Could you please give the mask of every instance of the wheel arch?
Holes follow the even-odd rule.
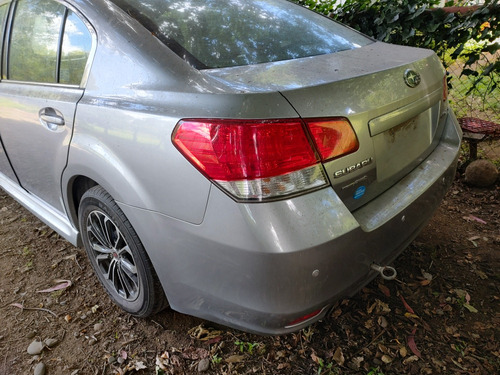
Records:
[[[72,223],[78,227],[78,212],[80,204],[81,199],[85,192],[95,186],[99,185],[96,181],[86,176],[81,175],[77,175],[72,178],[69,184],[67,191],[68,201],[69,215]]]
[[[94,186],[98,185],[108,192],[115,201],[137,207],[145,208],[151,206],[151,200],[143,184],[119,158],[96,139],[87,139],[90,137],[75,137],[70,148],[67,166],[62,176],[62,187],[63,199],[66,205],[68,216],[74,226],[78,229],[78,211],[81,199],[84,193]],[[92,148],[79,147],[82,143],[96,145]]]

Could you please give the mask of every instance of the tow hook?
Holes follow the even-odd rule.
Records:
[[[386,280],[393,280],[397,277],[397,273],[396,269],[390,266],[381,266],[374,263],[371,265],[371,269],[372,269],[380,273],[381,277]]]

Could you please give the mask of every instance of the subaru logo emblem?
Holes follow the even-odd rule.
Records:
[[[421,77],[419,73],[418,73],[413,70],[409,69],[405,71],[404,76],[404,80],[407,86],[414,88],[419,85],[421,81]]]

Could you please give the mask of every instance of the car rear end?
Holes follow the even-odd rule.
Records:
[[[290,49],[285,38],[268,50],[263,58],[256,53],[243,56],[246,47],[237,53],[216,38],[210,43],[179,47],[201,36],[169,39],[169,34],[153,28],[152,32],[199,73],[196,90],[192,85],[181,97],[193,99],[193,115],[183,107],[170,116],[169,121],[178,116],[172,129],[171,145],[177,155],[182,155],[184,164],[176,162],[182,168],[193,167],[211,183],[202,219],[194,223],[181,220],[166,212],[153,212],[124,202],[121,207],[134,226],[150,256],[171,306],[175,310],[252,332],[278,334],[296,331],[323,317],[337,298],[351,295],[377,275],[371,265],[387,265],[405,249],[431,217],[454,178],[461,137],[460,129],[447,101],[445,72],[433,51],[377,43],[346,29],[331,44],[341,40],[339,50],[321,53],[324,47],[314,50],[305,44],[302,52]],[[247,17],[245,7],[259,2],[233,2],[243,18]],[[200,7],[191,19],[198,24],[205,25]],[[122,5],[128,13],[139,20],[146,15]],[[266,0],[266,11],[281,1]],[[203,51],[213,44],[220,49]],[[174,30],[191,30],[187,26]],[[233,32],[239,38],[246,34]]]
[[[206,74],[248,91],[264,91],[269,78],[291,72],[312,84],[290,89],[291,83],[282,81],[280,91],[297,112],[308,145],[316,156],[316,162],[307,168],[297,165],[296,170],[278,171],[276,176],[266,175],[264,179],[249,178],[212,176],[192,147],[192,153],[182,151],[184,124],[193,120],[181,120],[172,139],[185,156],[214,182],[202,227],[209,227],[218,233],[205,236],[199,228],[191,235],[202,238],[197,244],[212,257],[208,270],[204,259],[198,264],[189,263],[198,276],[194,282],[186,281],[183,295],[191,297],[202,280],[210,280],[203,288],[203,306],[214,306],[186,312],[252,331],[268,333],[283,333],[297,330],[324,316],[333,302],[343,296],[350,296],[377,275],[371,265],[387,265],[408,246],[431,217],[454,178],[461,135],[457,122],[448,105],[445,72],[436,56],[430,51],[374,43],[359,49],[271,66],[262,66],[249,74],[242,68],[207,70]],[[237,150],[237,157],[253,151],[265,158],[267,153],[259,151],[259,142],[251,143],[251,138],[244,138],[245,148],[230,142],[223,148]],[[217,142],[213,132],[201,143],[204,152]],[[294,180],[297,173],[304,173],[307,186],[285,182]],[[289,151],[292,155],[300,155],[303,143],[296,141]],[[418,84],[407,82],[409,74],[417,76]],[[275,120],[262,119],[250,123],[268,123]],[[286,143],[286,137],[279,133],[277,137]],[[338,74],[333,67],[345,67]],[[174,275],[172,279],[181,280],[183,275]],[[184,296],[179,304],[188,306]],[[209,158],[218,159],[215,151]],[[284,126],[279,122],[273,126]]]

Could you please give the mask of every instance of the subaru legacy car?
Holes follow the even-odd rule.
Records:
[[[461,133],[448,103],[445,71],[433,51],[383,44],[286,0],[0,0],[1,40],[0,123],[0,186],[72,244],[84,247],[95,273],[113,301],[130,314],[143,318],[167,308],[250,332],[278,334],[296,331],[326,316],[336,299],[352,295],[377,275],[393,279],[396,270],[389,266],[427,223],[454,178]]]

